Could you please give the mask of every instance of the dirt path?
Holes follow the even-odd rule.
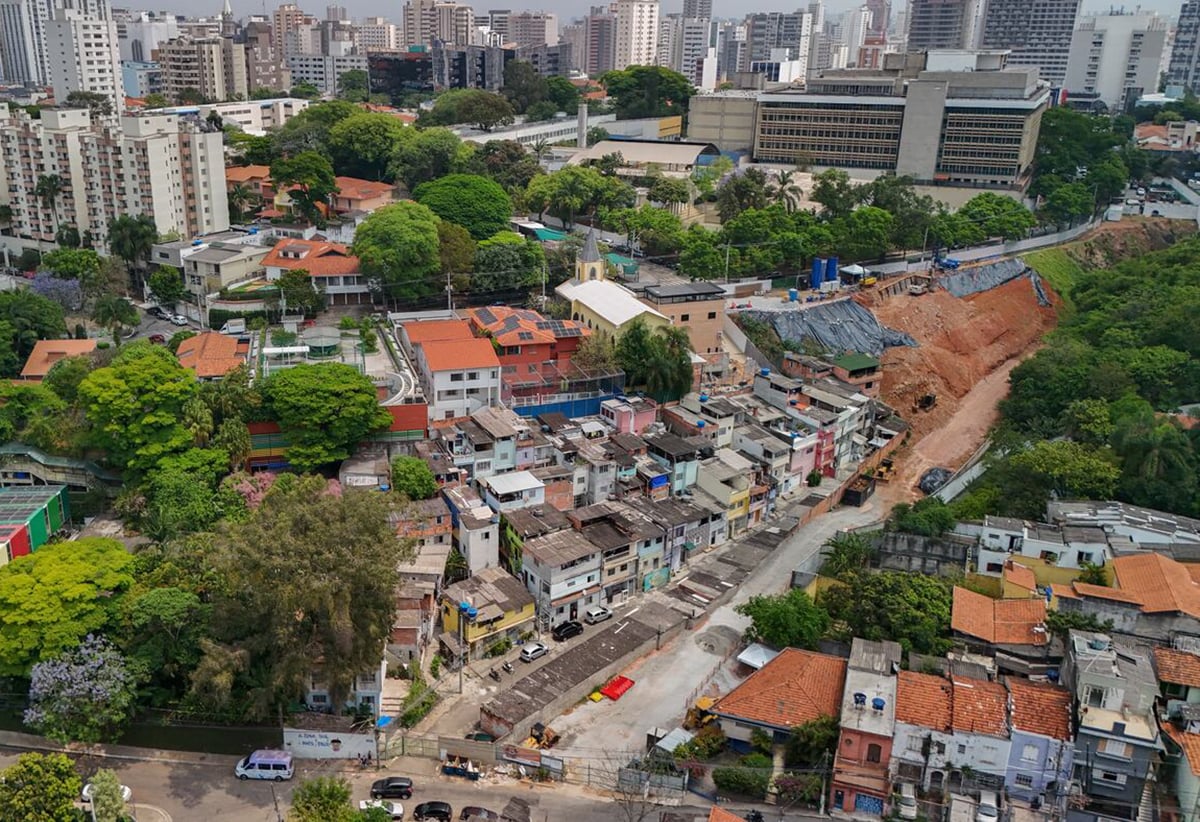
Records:
[[[956,469],[971,456],[985,440],[987,433],[999,416],[998,404],[1008,393],[1008,377],[1013,368],[1035,351],[1030,350],[1005,362],[981,380],[962,398],[957,409],[946,425],[926,435],[913,446],[902,451],[896,456],[897,470],[896,477],[888,484],[880,487],[879,498],[890,506],[896,503],[912,501],[922,496],[915,485],[927,469],[938,466]]]

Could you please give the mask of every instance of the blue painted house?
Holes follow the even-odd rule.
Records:
[[[1066,688],[1010,676],[1006,681],[1011,705],[1011,749],[1005,781],[1009,794],[1027,801],[1039,800],[1043,807],[1053,808],[1066,797],[1073,763],[1073,744],[1071,732],[1071,694]]]

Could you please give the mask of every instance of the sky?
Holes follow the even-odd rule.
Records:
[[[536,9],[558,13],[561,24],[585,13],[591,6],[604,4],[608,0],[478,0],[472,4],[480,15],[490,8]],[[400,24],[403,0],[292,0],[304,10],[318,17],[324,17],[326,4],[345,5],[351,17],[382,16]],[[714,16],[741,17],[749,11],[791,11],[808,5],[806,0],[714,0]],[[142,0],[141,4],[134,0],[116,1],[112,5],[125,5],[132,8],[147,7],[179,14],[218,14],[223,0]],[[1145,0],[1129,3],[1112,2],[1108,0],[1083,0],[1082,9],[1083,13],[1107,11],[1111,6],[1131,11],[1138,7],[1145,11],[1155,11],[1168,16],[1178,15],[1181,0]],[[231,0],[235,14],[268,13],[284,0]],[[826,0],[827,13],[837,13],[862,4],[860,0]],[[661,0],[663,14],[682,10],[682,0]],[[904,4],[894,1],[894,11]]]

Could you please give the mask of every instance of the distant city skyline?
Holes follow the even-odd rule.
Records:
[[[324,17],[326,5],[343,5],[353,19],[371,16],[382,16],[398,24],[401,20],[403,0],[343,0],[337,3],[326,0],[291,0],[304,10],[318,17]],[[477,13],[484,13],[491,8],[501,8],[541,10],[558,14],[561,23],[585,15],[591,6],[601,4],[603,0],[490,0],[472,3]],[[115,0],[114,6],[134,9],[159,10],[188,15],[217,15],[224,0],[144,0],[137,2]],[[713,15],[719,18],[740,18],[750,11],[790,11],[807,7],[807,0],[758,0],[750,5],[736,0],[713,0]],[[1178,16],[1180,0],[1142,0],[1123,4],[1112,0],[1083,0],[1081,13],[1098,13],[1121,7],[1130,12],[1139,7],[1144,12],[1157,12],[1169,17]],[[283,0],[230,0],[236,16],[266,13],[279,6]],[[835,15],[864,4],[859,0],[829,0],[826,4],[827,12]],[[684,0],[661,0],[661,10],[663,15],[682,11]],[[903,1],[893,3],[893,16],[907,5]]]

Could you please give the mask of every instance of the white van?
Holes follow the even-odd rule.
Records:
[[[998,795],[992,791],[984,790],[980,792],[980,797],[975,816],[976,822],[998,822],[1000,809]]]
[[[900,787],[900,791],[899,798],[897,802],[897,811],[900,818],[906,820],[915,820],[918,815],[918,807],[914,785],[907,783],[903,783]]]
[[[292,754],[282,750],[263,749],[256,751],[239,761],[235,768],[235,775],[240,779],[272,779],[276,781],[291,779],[295,773]]]

